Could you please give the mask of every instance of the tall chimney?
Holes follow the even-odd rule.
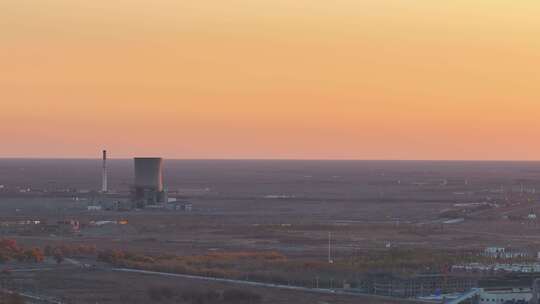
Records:
[[[108,192],[108,186],[107,161],[107,151],[105,150],[103,150],[103,158],[102,177],[102,192],[104,193]]]

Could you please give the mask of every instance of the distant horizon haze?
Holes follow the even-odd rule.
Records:
[[[392,0],[232,0],[228,1],[114,0],[1,0],[0,5],[0,68],[0,157],[79,158],[97,158],[105,146],[113,158],[150,155],[182,159],[255,159],[536,160],[540,159],[540,55],[540,0],[510,1],[464,0],[445,1],[419,0],[396,1]]]
[[[349,158],[186,158],[164,157],[160,155],[136,155],[132,156],[112,157],[107,157],[108,160],[132,161],[134,158],[145,157],[156,157],[174,161],[306,161],[308,162],[313,161],[330,162],[334,161],[341,162],[425,162],[480,162],[478,163],[487,162],[540,162],[540,159],[379,159],[375,158],[371,159]],[[0,156],[0,160],[68,160],[102,160],[102,156],[92,157],[38,157],[40,156],[28,157]]]

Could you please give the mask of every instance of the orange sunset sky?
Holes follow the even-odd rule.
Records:
[[[157,155],[170,158],[441,159],[486,159],[538,160],[540,156],[540,0],[135,0],[0,0],[0,157],[99,157],[101,148],[107,148],[112,156]]]

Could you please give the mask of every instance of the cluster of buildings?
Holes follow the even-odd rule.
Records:
[[[400,298],[419,299],[428,303],[461,304],[540,304],[540,254],[537,250],[502,247],[488,247],[474,254],[487,258],[485,263],[473,263],[461,265],[453,265],[448,270],[440,273],[424,274],[410,274],[388,273],[372,274],[364,277],[358,288],[360,292],[371,294]]]
[[[523,263],[501,264],[494,264],[490,265],[478,263],[470,263],[472,264],[460,265],[456,265],[452,266],[452,272],[463,272],[486,273],[495,273],[499,272],[508,273],[540,273],[540,263]]]
[[[500,247],[487,247],[484,251],[483,255],[490,258],[499,259],[511,259],[531,257],[532,255],[529,251],[520,249]]]
[[[0,234],[15,234],[13,233],[24,235],[26,234],[33,235],[37,233],[56,234],[61,235],[78,233],[81,228],[81,224],[79,221],[71,219],[67,220],[50,221],[40,220],[32,220],[22,219],[20,220],[16,220],[0,221]]]
[[[364,286],[361,287],[362,291],[372,294],[400,298],[419,299],[427,303],[462,304],[539,304],[534,298],[535,284],[539,286],[533,276],[502,276],[484,280],[474,276],[460,276],[440,274],[430,274],[409,276],[395,275],[380,275],[372,277],[364,282]]]
[[[479,288],[476,288],[465,294],[460,298],[464,301],[468,299],[470,302],[480,304],[494,303],[503,304],[538,304],[539,282],[533,275],[512,275],[499,278],[495,278],[479,281]]]
[[[437,294],[442,292],[447,293],[459,293],[477,286],[477,279],[474,277],[439,274],[400,275],[398,274],[379,274],[370,276],[363,281],[362,291],[371,294],[383,296],[402,298],[417,298],[425,296]]]

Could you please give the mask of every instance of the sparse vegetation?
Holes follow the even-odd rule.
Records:
[[[43,250],[37,247],[31,248],[26,248],[18,244],[16,240],[10,239],[0,239],[0,263],[5,263],[14,260],[20,262],[40,263],[48,256],[53,257],[59,264],[63,261],[65,257],[80,256],[93,256],[96,252],[96,247],[92,245],[69,245],[53,246],[47,245]]]
[[[31,262],[38,263],[43,261],[44,257],[43,251],[41,249],[37,248],[26,249],[18,245],[15,240],[7,239],[2,239],[0,242],[0,262],[4,263],[12,260],[16,260],[20,262]]]
[[[98,260],[121,267],[155,271],[254,281],[276,284],[326,288],[340,288],[345,282],[353,288],[362,286],[362,281],[372,275],[387,274],[396,274],[410,276],[421,274],[431,274],[450,273],[452,265],[461,263],[484,262],[491,262],[490,258],[480,255],[478,251],[451,251],[425,248],[409,249],[392,248],[387,250],[370,251],[360,252],[354,256],[346,258],[338,259],[332,264],[320,260],[298,259],[289,259],[278,252],[229,252],[213,253],[201,256],[178,256],[172,255],[148,256],[114,250],[99,252]]]
[[[75,244],[61,244],[63,245],[56,246],[46,245],[43,251],[46,256],[54,256],[61,255],[64,257],[87,256],[94,256],[97,251],[95,245]]]
[[[0,292],[0,304],[23,304],[27,302],[23,299],[23,297],[16,293],[2,292]]]
[[[148,298],[153,302],[167,302],[197,304],[258,304],[263,300],[261,295],[248,290],[236,289],[214,290],[204,290],[200,289],[177,291],[168,286],[153,286],[147,290]]]
[[[164,286],[160,287],[150,287],[148,290],[148,295],[151,300],[155,302],[159,302],[163,300],[169,300],[176,296],[176,295],[175,291],[171,288],[167,286]]]
[[[262,299],[260,295],[255,293],[238,289],[232,289],[228,290],[223,291],[223,297],[222,295],[223,302],[228,303],[247,303],[252,304],[261,302]]]

